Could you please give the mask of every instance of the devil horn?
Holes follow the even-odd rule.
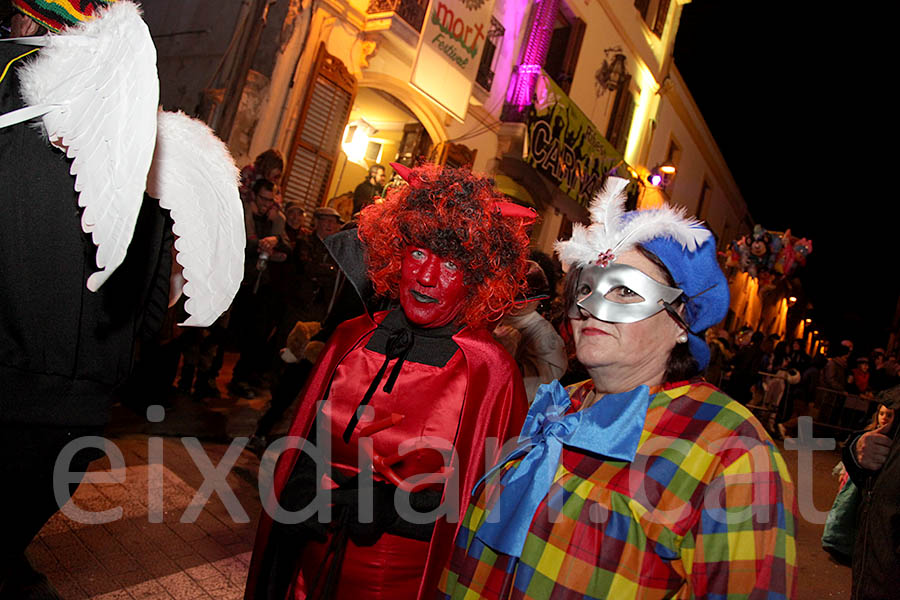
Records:
[[[417,179],[412,176],[412,169],[402,164],[394,162],[388,163],[399,176],[409,185],[414,188],[420,187]]]
[[[526,225],[534,223],[537,218],[537,213],[534,209],[509,202],[498,202],[494,205],[496,209],[502,216],[506,217],[521,218]]]

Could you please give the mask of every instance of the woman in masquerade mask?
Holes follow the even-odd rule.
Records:
[[[623,213],[625,181],[611,178],[591,207],[591,226],[575,226],[571,240],[557,243],[557,251],[567,270],[569,312],[578,358],[592,378],[564,389],[558,382],[540,387],[516,448],[478,483],[439,586],[445,598],[784,598],[793,595],[796,577],[794,489],[780,454],[760,424],[740,405],[698,377],[710,359],[702,331],[725,317],[729,301],[727,282],[718,266],[712,233],[670,208]]]
[[[264,499],[267,510],[261,521],[246,594],[246,598],[432,598],[473,485],[499,456],[499,446],[520,430],[527,408],[521,377],[511,357],[493,339],[485,325],[502,314],[521,291],[527,256],[527,210],[505,203],[490,180],[472,175],[469,171],[426,166],[410,170],[393,165],[410,185],[394,188],[383,202],[370,205],[361,214],[357,237],[364,247],[367,275],[377,293],[397,300],[395,309],[346,321],[331,337],[310,376],[290,435],[304,438],[281,455],[275,473],[275,498]],[[275,513],[275,499],[282,510],[294,512],[313,505],[330,507],[330,514],[316,514],[292,525]],[[431,474],[428,482],[414,485],[422,474]]]

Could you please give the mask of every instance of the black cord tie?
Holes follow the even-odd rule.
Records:
[[[666,311],[684,330],[693,335],[698,336],[698,332],[693,331],[684,318],[677,310],[674,306],[674,303],[668,303],[661,299],[660,302]],[[685,306],[694,299],[708,292],[718,286],[720,284],[713,284],[713,285],[698,293],[690,296],[684,293],[678,298],[684,298]]]
[[[414,335],[410,329],[402,328],[392,332],[388,338],[386,345],[385,359],[353,414],[342,436],[344,442],[349,443],[352,433],[359,421],[360,415],[360,408],[369,404],[379,384],[386,373],[388,364],[393,358],[397,360],[383,388],[384,393],[391,393],[404,363],[413,345]]]

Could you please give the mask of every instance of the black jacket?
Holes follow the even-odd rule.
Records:
[[[353,214],[357,213],[365,207],[373,203],[375,197],[380,196],[383,192],[383,188],[375,184],[368,177],[355,188],[353,198]]]
[[[0,424],[101,425],[107,421],[112,389],[126,377],[131,367],[135,338],[158,327],[166,310],[172,245],[171,222],[156,200],[145,195],[126,260],[95,294],[86,288],[87,278],[96,270],[94,245],[81,227],[73,176],[69,174],[70,162],[63,153],[48,144],[32,122],[0,129],[0,206],[3,212],[0,230]],[[0,84],[0,114],[21,107],[15,66]],[[16,44],[1,44],[0,65],[26,51]]]
[[[888,600],[897,598],[900,587],[900,435],[896,434],[900,426],[900,419],[895,418],[889,434],[893,441],[887,460],[881,469],[875,473],[859,467],[853,455],[858,439],[865,432],[856,432],[843,450],[843,462],[851,478],[860,490],[862,495],[859,516],[857,537],[853,552],[853,581],[851,599],[856,600]]]

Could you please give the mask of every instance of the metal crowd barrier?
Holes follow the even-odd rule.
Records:
[[[878,403],[874,397],[863,396],[820,386],[817,389],[815,406],[812,410],[813,422],[815,426],[829,429],[837,433],[849,433],[865,428],[867,418],[873,409],[872,405]]]
[[[836,438],[865,428],[867,418],[871,415],[877,400],[873,397],[862,396],[817,385],[815,399],[808,413],[813,419],[815,430],[830,433]],[[777,424],[787,420],[792,416],[786,412],[791,390],[791,385],[786,374],[782,371],[777,373],[758,371],[757,374],[769,380],[769,387],[760,395],[755,393],[752,401],[745,406],[754,413],[766,429],[774,435]],[[782,388],[780,392],[771,386],[777,378],[784,382],[777,382],[777,386]],[[796,398],[795,402],[806,403],[806,398]]]
[[[755,393],[753,399],[746,407],[753,412],[768,431],[774,435],[776,423],[786,420],[789,415],[785,414],[786,404],[785,400],[789,397],[791,386],[787,374],[781,371],[775,373],[762,371],[758,371],[757,374],[769,379],[769,386],[758,399]],[[772,384],[779,387],[773,389]]]

